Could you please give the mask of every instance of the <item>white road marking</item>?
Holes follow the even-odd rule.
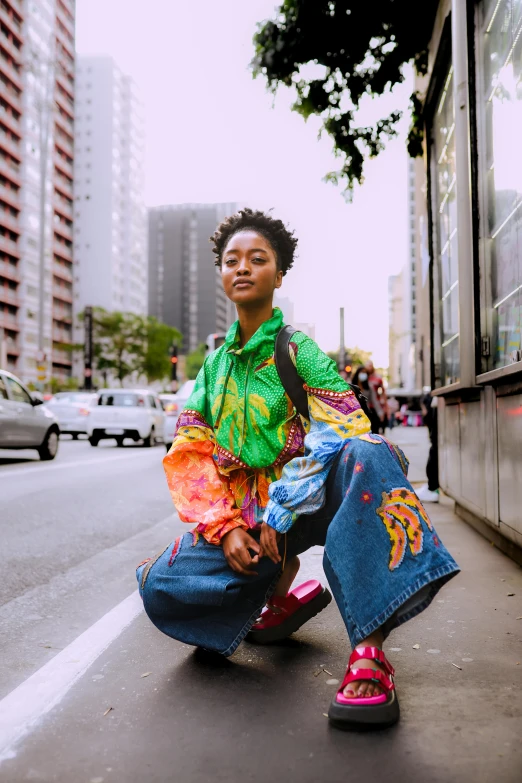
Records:
[[[144,609],[138,590],[129,596],[105,615],[24,682],[0,701],[0,763],[16,756],[15,746],[35,725],[41,718],[58,704],[73,685],[108,647],[138,615]]]
[[[130,458],[139,456],[143,458],[144,454],[151,455],[156,452],[144,449],[144,452],[140,451],[133,452],[132,454],[122,454],[105,458],[98,457],[81,461],[71,462],[59,462],[52,465],[43,465],[36,461],[34,465],[25,465],[19,469],[3,471],[0,466],[0,479],[4,477],[23,476],[27,476],[28,472],[36,472],[39,474],[46,471],[55,471],[67,468],[86,466],[94,464],[102,465],[114,461],[125,461]],[[157,462],[162,462],[159,458]]]

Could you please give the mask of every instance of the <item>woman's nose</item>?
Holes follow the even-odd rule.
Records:
[[[243,261],[238,264],[237,270],[237,274],[240,275],[249,275],[251,272],[250,268],[250,264],[246,261]]]

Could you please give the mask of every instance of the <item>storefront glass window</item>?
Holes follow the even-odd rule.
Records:
[[[437,289],[435,293],[439,303],[440,345],[440,359],[442,386],[459,381],[460,372],[459,347],[459,318],[456,190],[455,139],[454,135],[455,125],[453,90],[453,68],[449,66],[434,117],[432,130],[434,173],[434,197],[433,220],[434,225],[437,272]]]
[[[482,166],[487,204],[485,219],[486,240],[491,272],[492,343],[491,350],[495,369],[521,359],[522,285],[522,0],[487,0],[483,4],[483,84],[482,109],[485,113],[484,136],[484,150]]]

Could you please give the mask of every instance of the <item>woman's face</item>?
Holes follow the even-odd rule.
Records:
[[[227,297],[237,305],[250,305],[272,300],[274,290],[282,285],[282,272],[278,269],[276,255],[268,240],[254,230],[245,230],[237,233],[232,236],[223,251],[221,269],[223,287]]]

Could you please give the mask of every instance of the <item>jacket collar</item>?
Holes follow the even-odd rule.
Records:
[[[262,345],[274,341],[283,324],[283,314],[280,308],[275,307],[271,318],[264,322],[246,344],[241,349],[239,339],[239,321],[236,321],[230,328],[225,339],[226,353],[233,353],[237,355],[250,354],[257,350]]]

